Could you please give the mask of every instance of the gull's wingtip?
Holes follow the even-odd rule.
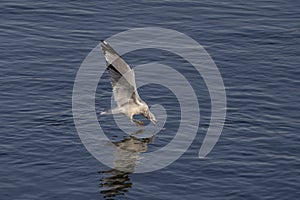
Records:
[[[103,51],[103,52],[107,51],[107,50],[108,46],[107,48],[108,44],[105,40],[101,40],[101,47]]]
[[[101,43],[104,44],[108,44],[105,40],[101,40]]]
[[[105,40],[101,40],[101,44],[102,50],[105,51],[103,52],[108,51],[110,46],[109,45]]]

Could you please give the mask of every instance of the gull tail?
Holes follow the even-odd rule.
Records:
[[[100,112],[100,115],[103,115],[112,114],[111,110],[107,111],[104,111]]]
[[[121,112],[119,108],[117,107],[118,108],[114,108],[110,110],[106,111],[104,111],[100,112],[100,115],[104,115],[115,114],[120,114]]]

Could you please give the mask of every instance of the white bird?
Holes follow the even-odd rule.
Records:
[[[132,123],[136,125],[140,125],[144,124],[142,121],[134,119],[133,116],[138,114],[142,114],[146,118],[150,120],[154,124],[158,123],[155,117],[151,112],[146,102],[141,99],[138,93],[135,81],[135,77],[134,72],[130,67],[120,56],[106,41],[102,41],[101,46],[107,64],[113,89],[114,98],[117,104],[117,107],[112,109],[109,111],[101,112],[101,114],[124,114],[129,117]],[[134,123],[135,120],[138,124]]]

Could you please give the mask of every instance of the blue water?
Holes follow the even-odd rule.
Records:
[[[299,88],[300,64],[300,3],[296,1],[209,1],[127,1],[35,1],[2,0],[0,8],[0,75],[0,118],[1,122],[0,131],[0,189],[1,199],[125,199],[223,199],[298,199],[300,195],[300,122],[300,93]],[[223,132],[216,146],[205,160],[198,159],[198,151],[208,127],[210,116],[210,99],[203,80],[197,91],[201,113],[201,120],[197,136],[187,152],[178,160],[171,165],[158,171],[142,174],[123,173],[106,167],[88,153],[77,134],[72,115],[72,92],[76,74],[86,55],[102,40],[127,29],[154,26],[177,30],[191,37],[204,46],[217,65],[223,78],[227,95],[227,117]],[[142,141],[151,150],[165,146],[174,135],[172,124],[166,124],[166,132],[158,134],[154,141]],[[146,63],[156,53],[148,51],[126,55],[128,62],[135,64]],[[167,54],[159,53],[166,64],[179,66],[186,63]],[[149,102],[158,100],[146,95],[151,86],[140,89]],[[169,102],[169,98],[157,98],[163,103]],[[116,135],[116,141],[121,142],[126,139]],[[156,98],[164,95],[156,91]],[[101,90],[110,90],[109,84]],[[194,73],[190,73],[191,80]]]

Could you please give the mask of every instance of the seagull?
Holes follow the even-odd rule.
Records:
[[[130,67],[121,57],[106,41],[102,40],[101,42],[101,46],[106,62],[108,71],[109,71],[111,83],[112,84],[114,99],[117,103],[117,107],[112,109],[108,111],[101,112],[100,115],[107,114],[123,114],[130,118],[131,123],[137,126],[140,126],[145,123],[132,117],[135,115],[142,114],[146,118],[150,120],[154,124],[158,123],[155,117],[151,112],[146,102],[141,99],[138,93],[135,81],[135,77],[134,70],[130,68]]]

